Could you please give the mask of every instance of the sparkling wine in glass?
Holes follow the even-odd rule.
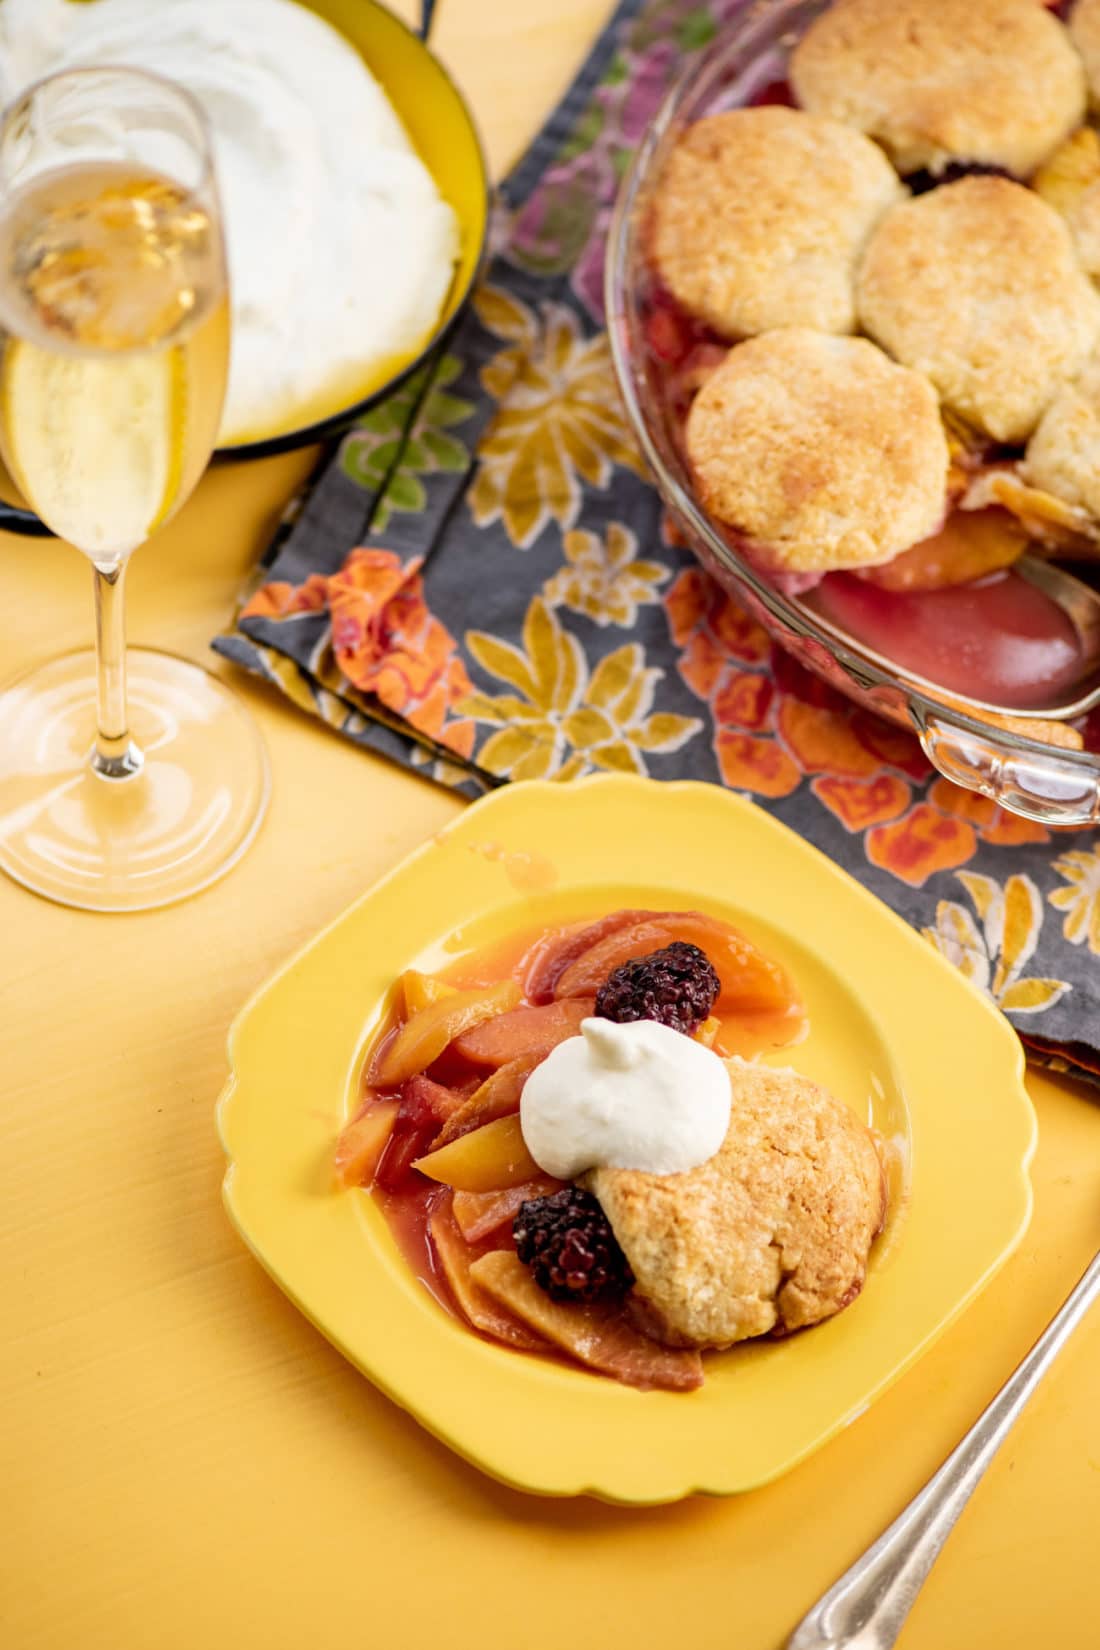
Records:
[[[90,68],[51,76],[23,93],[0,119],[0,452],[24,498],[52,530],[90,558],[95,581],[96,649],[45,663],[0,694],[0,867],[29,889],[62,903],[100,910],[148,909],[195,892],[231,866],[252,839],[266,804],[269,774],[259,733],[233,694],[197,665],[157,650],[125,650],[123,581],[129,557],[186,500],[206,466],[217,436],[228,368],[229,326],[225,257],[207,127],[198,105],[183,89],[159,77],[128,69]]]

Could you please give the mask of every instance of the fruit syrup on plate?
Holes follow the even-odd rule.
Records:
[[[1082,678],[1081,642],[1066,612],[1011,566],[1027,544],[1027,533],[1007,511],[996,506],[974,511],[951,509],[941,533],[877,569],[832,573],[797,598],[807,608],[899,666],[948,690],[1021,712],[1065,699],[1065,690]],[[681,434],[695,393],[732,345],[686,313],[654,275],[640,295],[647,372],[673,445],[686,472],[690,470]],[[949,490],[958,497],[976,470],[1010,463],[1021,455],[1013,448],[967,446],[949,430],[953,452]],[[797,106],[788,81],[775,79],[754,94],[752,105]],[[1100,708],[1076,723],[1086,749],[1100,752]],[[920,190],[951,179],[907,179]],[[734,552],[745,553],[732,531],[723,533]],[[994,169],[956,166],[951,176]]]
[[[518,1116],[522,1088],[531,1071],[595,1011],[606,1019],[657,1018],[725,1054],[749,1055],[791,1043],[805,1029],[804,1009],[788,975],[733,927],[703,913],[624,909],[602,918],[518,933],[497,947],[470,952],[438,976],[407,969],[398,984],[395,1004],[367,1056],[363,1104],[336,1142],[335,1171],[338,1188],[369,1186],[409,1267],[442,1306],[482,1336],[519,1350],[575,1360],[630,1385],[690,1391],[703,1381],[699,1354],[661,1346],[637,1326],[626,1298],[631,1276],[602,1210],[590,1193],[544,1174],[527,1150]]]

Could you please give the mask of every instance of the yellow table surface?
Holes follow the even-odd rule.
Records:
[[[1041,1126],[1034,1224],[1015,1258],[940,1345],[848,1432],[780,1483],[741,1498],[633,1512],[589,1502],[544,1502],[497,1486],[451,1456],[355,1373],[296,1312],[246,1252],[223,1216],[212,1106],[225,1075],[224,1035],[235,1010],[276,963],[459,808],[448,794],[347,746],[258,687],[239,682],[270,743],[275,787],[269,818],[245,861],[220,885],[184,906],[135,917],[100,917],[48,906],[0,878],[0,1348],[0,1645],[5,1650],[287,1650],[387,1644],[402,1650],[596,1650],[610,1643],[709,1650],[776,1650],[799,1615],[902,1507],[963,1433],[1047,1321],[1100,1241],[1100,1107],[1083,1087],[1032,1077]],[[1079,1330],[985,1480],[929,1580],[902,1641],[907,1650],[1077,1649],[1100,1644],[1100,1311]],[[308,454],[211,472],[181,517],[136,557],[132,572],[131,635],[203,659],[283,501],[312,462]],[[442,0],[437,45],[473,101],[499,171],[561,89],[606,8],[597,0]],[[0,538],[0,659],[6,673],[90,640],[90,575],[76,554],[53,542]]]

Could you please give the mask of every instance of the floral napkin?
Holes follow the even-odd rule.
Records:
[[[488,276],[443,353],[347,433],[279,531],[252,595],[216,647],[357,743],[417,768],[470,797],[506,780],[562,779],[608,769],[720,783],[747,794],[835,859],[915,926],[997,1002],[1046,1063],[1100,1076],[1100,833],[1052,833],[934,775],[914,737],[856,708],[794,663],[689,557],[663,513],[619,404],[603,322],[601,282],[605,235],[618,181],[668,85],[741,6],[742,0],[624,0],[543,133],[500,191]]]

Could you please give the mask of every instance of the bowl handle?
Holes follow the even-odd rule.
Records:
[[[918,719],[918,732],[925,754],[941,774],[958,785],[982,794],[1015,813],[1050,826],[1082,826],[1100,822],[1100,772],[1093,763],[1083,763],[1078,753],[1065,753],[1053,746],[1045,753],[1021,752],[1012,734],[1001,741],[994,729],[979,734],[943,715],[927,712]]]

